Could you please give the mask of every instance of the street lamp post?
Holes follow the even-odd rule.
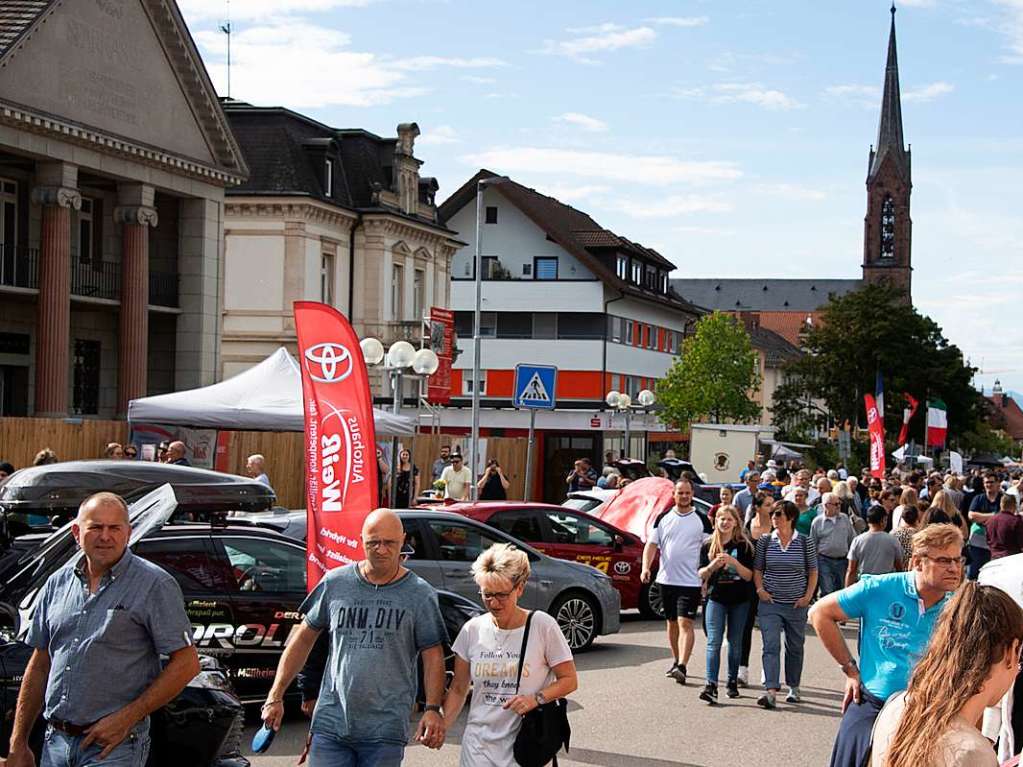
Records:
[[[439,361],[433,350],[424,348],[417,351],[408,341],[398,341],[392,344],[385,355],[380,341],[374,338],[365,338],[360,343],[364,359],[369,367],[383,364],[383,370],[389,375],[392,388],[392,412],[397,416],[400,412],[402,393],[402,382],[405,377],[424,378],[435,373],[439,365]],[[393,436],[391,442],[391,471],[389,487],[390,502],[393,507],[396,498],[398,469],[398,436]]]
[[[627,453],[631,451],[630,443],[631,439],[631,417],[633,412],[647,412],[656,401],[656,396],[651,390],[643,389],[637,396],[638,404],[634,405],[629,394],[613,390],[606,395],[605,402],[613,411],[617,411],[623,414],[625,420],[624,439],[622,458],[627,457]]]
[[[481,337],[482,265],[483,193],[487,187],[510,181],[507,177],[497,176],[478,180],[476,196],[476,241],[475,266],[475,294],[473,336],[472,416],[470,458],[470,471],[472,478],[470,493],[471,500],[477,500],[478,492],[475,479],[477,470],[480,413]]]

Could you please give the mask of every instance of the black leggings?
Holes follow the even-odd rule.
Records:
[[[759,598],[755,595],[752,600],[750,609],[748,610],[746,623],[743,634],[742,657],[741,666],[748,668],[751,651],[751,643],[753,630],[758,611]]]

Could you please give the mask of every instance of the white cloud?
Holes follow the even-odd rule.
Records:
[[[472,75],[463,75],[460,79],[466,82],[473,83],[471,84],[486,85],[494,84],[497,82],[496,78]]]
[[[899,5],[905,7],[915,7],[928,8],[936,6],[935,0],[899,0]]]
[[[757,185],[753,190],[759,193],[788,200],[803,201],[820,201],[826,199],[828,195],[822,190],[797,184],[784,183],[770,183]]]
[[[595,63],[592,55],[615,51],[625,48],[646,46],[656,38],[656,32],[648,26],[628,28],[616,24],[609,23],[596,26],[576,28],[566,30],[573,36],[564,40],[544,40],[543,53],[564,56],[585,63]]]
[[[1006,16],[1000,25],[1003,33],[1007,38],[1012,55],[1003,59],[1008,63],[1018,64],[1023,62],[1023,0],[993,0],[996,4],[1006,9]]]
[[[456,130],[451,125],[441,125],[434,128],[427,128],[417,140],[417,144],[436,145],[443,145],[459,143],[461,139]]]
[[[903,101],[923,103],[932,101],[940,96],[953,92],[955,88],[951,83],[940,81],[926,85],[911,89],[905,90],[902,95]]]
[[[636,155],[524,146],[526,147],[497,147],[463,157],[462,162],[470,166],[485,167],[510,174],[521,173],[551,175],[571,175],[580,177],[658,186],[682,183],[697,183],[731,181],[740,178],[742,173],[735,163],[718,161],[688,161],[668,156]]]
[[[497,58],[455,58],[428,56],[399,59],[349,49],[350,35],[296,17],[244,28],[232,35],[232,96],[262,104],[281,104],[298,109],[333,105],[364,106],[386,104],[398,99],[422,95],[430,91],[426,85],[413,79],[418,72],[440,68],[494,68],[505,64]],[[196,31],[194,36],[201,47],[212,77],[221,90],[226,82],[226,36],[214,28]]]
[[[618,208],[628,216],[639,219],[667,218],[698,213],[723,213],[730,212],[733,208],[732,204],[717,195],[708,196],[689,194],[687,195],[673,195],[650,201],[637,201],[626,199],[620,201]]]
[[[579,113],[571,112],[567,112],[554,118],[554,121],[576,126],[587,132],[605,132],[609,129],[607,123],[597,118]]]
[[[643,19],[647,23],[651,23],[656,25],[686,28],[692,28],[706,25],[709,21],[708,16],[698,16],[696,17],[658,17]]]
[[[731,237],[736,235],[735,231],[730,229],[699,226],[679,226],[674,228],[674,231],[685,234],[690,234],[712,236],[720,236]]]
[[[705,99],[717,104],[732,103],[748,103],[770,110],[790,110],[804,107],[799,101],[778,89],[766,87],[759,83],[720,83],[706,87],[686,88],[675,88],[672,94],[680,98]]]
[[[573,185],[553,183],[536,186],[537,190],[544,194],[566,203],[570,204],[599,197],[611,192],[611,187],[603,185]]]
[[[262,20],[311,13],[320,13],[343,7],[364,7],[370,5],[375,0],[245,0],[234,3],[230,8],[231,20]],[[178,0],[178,6],[189,23],[207,20],[224,21],[227,17],[228,8],[225,0]]]

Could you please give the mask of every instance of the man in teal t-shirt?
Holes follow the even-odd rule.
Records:
[[[843,717],[831,757],[831,767],[865,767],[869,758],[871,732],[875,719],[888,698],[907,687],[913,667],[926,648],[941,610],[963,578],[962,534],[952,525],[931,525],[914,536],[910,568],[905,572],[865,577],[860,582],[821,599],[810,611],[809,618],[823,643],[846,677]],[[847,646],[839,624],[852,618],[860,619],[860,662],[858,666]]]

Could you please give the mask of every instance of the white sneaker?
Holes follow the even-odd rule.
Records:
[[[737,679],[738,685],[745,688],[748,687],[748,667],[740,666],[738,670]]]
[[[786,696],[786,702],[794,704],[801,702],[800,691],[798,687],[790,687],[787,695]]]

